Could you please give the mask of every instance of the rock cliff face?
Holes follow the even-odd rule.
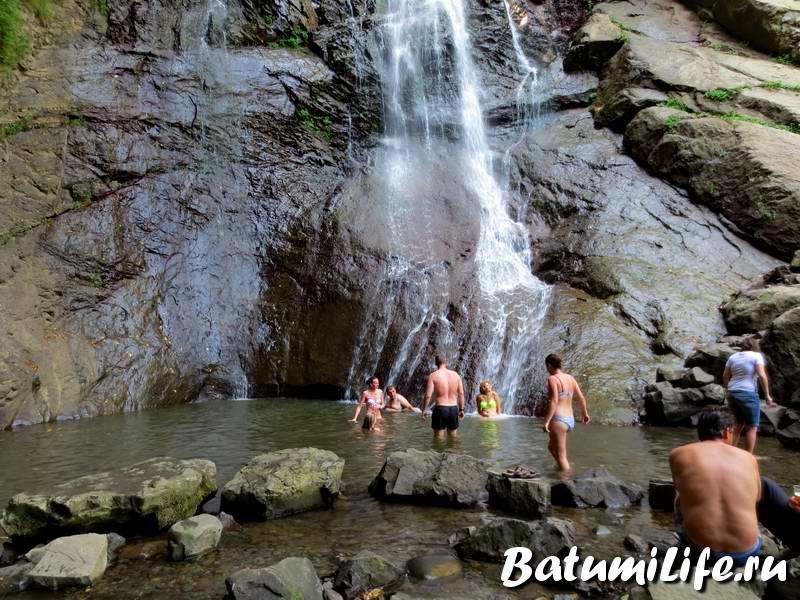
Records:
[[[379,108],[368,72],[357,71],[358,38],[346,33],[349,9],[334,2],[317,7],[276,4],[192,1],[130,2],[113,3],[105,16],[85,2],[57,8],[73,18],[58,42],[34,52],[0,98],[6,133],[0,165],[2,244],[0,248],[0,426],[179,403],[211,393],[244,393],[247,381],[275,393],[286,383],[332,382],[346,363],[319,370],[310,356],[317,379],[309,382],[292,365],[305,363],[311,353],[303,347],[321,348],[333,337],[344,348],[352,344],[352,329],[342,322],[342,336],[328,326],[338,312],[336,301],[358,285],[328,269],[336,286],[312,279],[308,266],[331,250],[311,247],[323,214],[347,173],[360,140],[379,126]],[[316,302],[326,307],[297,326],[298,309]],[[314,36],[313,51],[304,43],[309,28]],[[333,351],[330,360],[347,360],[347,353]]]
[[[386,308],[384,278],[398,264],[396,239],[406,240],[414,275],[392,279],[402,298],[413,298],[425,286],[442,283],[448,291],[442,308],[466,357],[478,343],[465,332],[474,317],[469,275],[481,222],[447,178],[458,161],[438,167],[418,214],[443,236],[425,234],[424,262],[413,251],[420,229],[394,231],[380,201],[385,192],[373,167],[380,154],[381,96],[375,65],[382,51],[371,35],[377,19],[372,4],[329,0],[291,3],[250,0],[123,0],[102,12],[89,0],[67,0],[58,6],[54,25],[0,90],[0,334],[0,427],[101,414],[234,394],[339,397],[373,367],[415,390],[434,343],[420,344],[413,372],[392,373],[403,341],[417,324],[401,304]],[[674,364],[696,343],[712,341],[724,331],[717,304],[779,263],[759,248],[784,259],[797,247],[795,188],[771,186],[770,181],[793,181],[791,168],[776,174],[763,149],[744,152],[765,174],[763,188],[733,189],[736,160],[684,174],[681,164],[705,165],[709,149],[696,141],[706,117],[688,113],[658,128],[642,126],[646,108],[673,98],[686,110],[711,112],[703,60],[732,61],[726,80],[713,87],[738,87],[723,100],[750,117],[789,127],[796,119],[792,89],[761,84],[775,80],[794,82],[797,70],[752,54],[749,61],[711,48],[715,43],[736,45],[722,30],[703,28],[697,15],[678,2],[605,3],[595,7],[591,25],[565,53],[573,31],[587,18],[585,1],[487,3],[469,0],[467,15],[492,150],[507,168],[511,214],[527,226],[534,250],[534,271],[554,287],[532,366],[548,351],[562,351],[593,397],[612,406],[657,366]],[[518,47],[538,69],[539,84],[521,101],[518,91],[525,80],[508,17],[518,30]],[[735,147],[758,124],[722,121],[714,127]],[[540,394],[541,373],[525,376],[521,403],[530,408]],[[769,131],[772,147],[796,143],[790,131]],[[628,158],[622,135],[594,124],[622,129],[630,152],[665,183]],[[761,190],[763,215],[740,208]],[[669,51],[690,56],[688,66],[669,67]],[[586,72],[563,74],[560,57],[566,54],[568,67]],[[520,123],[533,115],[546,115],[525,130]],[[431,323],[430,341],[443,333],[441,324]],[[358,354],[377,335],[380,346]],[[767,235],[778,219],[780,236]],[[471,380],[482,378],[461,362]]]

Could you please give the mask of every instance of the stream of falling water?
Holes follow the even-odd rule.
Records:
[[[391,264],[378,284],[368,330],[357,350],[348,387],[352,398],[365,374],[377,368],[387,342],[389,325],[399,310],[414,314],[406,331],[396,339],[388,382],[400,381],[429,366],[421,362],[434,350],[462,356],[451,364],[467,371],[477,381],[467,381],[468,389],[475,390],[478,379],[489,378],[505,400],[507,410],[524,401],[520,389],[549,300],[549,288],[531,273],[531,248],[525,227],[508,216],[505,193],[494,173],[494,159],[487,140],[481,103],[482,90],[475,67],[463,0],[390,0],[376,32],[382,60],[378,66],[383,90],[385,135],[375,168],[382,172],[382,190],[391,237],[401,242],[390,246]],[[446,245],[458,223],[437,224],[426,218],[426,210],[445,210],[445,205],[466,199],[466,213],[476,215],[480,233],[472,252],[474,292],[456,308],[470,324],[455,324],[451,316],[456,299],[448,298],[447,278],[434,258],[438,243]],[[517,96],[526,95],[536,84],[536,69],[524,56],[509,12],[514,47],[524,72]],[[441,179],[440,187],[431,193],[437,179]],[[414,239],[411,247],[401,241]]]

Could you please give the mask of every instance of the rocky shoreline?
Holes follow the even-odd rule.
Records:
[[[468,455],[413,450],[391,453],[368,489],[379,502],[399,502],[446,507],[450,510],[462,510],[485,503],[489,511],[482,524],[451,532],[450,553],[426,554],[398,565],[375,552],[364,550],[353,556],[341,557],[335,572],[319,574],[309,559],[290,555],[266,568],[244,568],[231,573],[225,581],[229,599],[264,600],[287,597],[310,600],[331,600],[387,597],[399,600],[416,597],[407,582],[435,581],[445,586],[460,579],[466,562],[499,563],[508,547],[530,547],[539,561],[546,556],[565,556],[577,543],[576,526],[568,517],[551,515],[553,506],[569,507],[598,514],[594,536],[607,535],[603,514],[642,504],[651,510],[671,512],[675,492],[670,482],[651,481],[648,491],[620,480],[603,469],[593,469],[567,480],[552,480],[521,469],[498,471]],[[191,491],[177,476],[160,479],[160,487],[171,492],[148,500],[152,511],[166,517],[157,521],[159,529],[169,534],[156,543],[165,559],[173,562],[190,561],[211,552],[223,552],[228,532],[245,529],[249,520],[283,518],[314,519],[297,513],[330,508],[337,498],[344,462],[331,452],[301,447],[258,456],[245,465],[221,491],[231,490],[279,509],[256,514],[233,502],[234,517],[205,500],[217,494],[216,483],[198,482]],[[0,572],[0,593],[14,593],[36,587],[58,591],[94,585],[124,550],[126,540],[110,530],[125,530],[141,535],[154,530],[133,531],[124,512],[101,518],[91,498],[122,497],[153,478],[137,465],[112,473],[92,476],[64,484],[41,505],[63,513],[65,505],[72,507],[71,535],[63,536],[63,523],[44,534],[40,522],[20,520],[23,505],[31,515],[32,496],[20,494],[10,501],[0,520],[16,544],[5,544]],[[658,584],[649,591],[629,583],[575,582],[563,590],[585,596],[611,598],[663,598]],[[652,547],[662,551],[678,542],[674,534],[661,530],[630,530],[618,552],[620,556],[648,557]],[[784,598],[779,585],[738,587],[743,598]],[[156,459],[187,479],[204,461]],[[764,555],[778,555],[780,547],[765,531]],[[103,485],[93,490],[87,481],[108,481],[111,476],[126,486]],[[15,558],[15,554],[36,539],[43,542]],[[174,511],[176,497],[185,497],[183,513]],[[673,594],[670,598],[694,598],[692,590]]]

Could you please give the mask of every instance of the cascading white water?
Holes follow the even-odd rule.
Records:
[[[351,371],[350,388],[354,392],[360,377],[375,370],[387,342],[389,324],[400,310],[408,313],[412,325],[396,339],[389,377],[390,383],[417,370],[424,355],[433,348],[452,354],[470,349],[474,364],[462,359],[453,362],[469,369],[476,378],[490,378],[511,407],[522,400],[517,393],[547,306],[550,289],[531,274],[531,247],[525,227],[508,216],[505,193],[498,182],[484,124],[480,85],[473,60],[463,0],[390,0],[377,30],[378,45],[384,60],[379,64],[384,100],[385,137],[376,161],[377,182],[389,234],[385,245],[393,261],[375,287],[383,291],[371,301],[379,303],[372,313]],[[451,248],[450,238],[460,236],[459,223],[449,222],[439,213],[454,212],[450,205],[456,204],[480,224],[476,244],[464,252],[472,252],[474,272],[457,285],[472,285],[468,303],[454,308],[467,315],[468,327],[451,322],[453,285],[437,257]],[[529,63],[522,86],[531,86],[536,70]],[[468,383],[473,390],[478,381]]]

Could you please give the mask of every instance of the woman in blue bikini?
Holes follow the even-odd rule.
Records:
[[[549,434],[550,438],[548,449],[556,461],[561,471],[570,471],[570,465],[567,458],[567,434],[574,429],[575,421],[572,403],[574,396],[579,400],[583,415],[582,422],[587,425],[590,421],[586,400],[575,378],[568,374],[562,372],[562,358],[556,354],[549,354],[544,361],[549,374],[548,381],[549,404],[543,430]]]

